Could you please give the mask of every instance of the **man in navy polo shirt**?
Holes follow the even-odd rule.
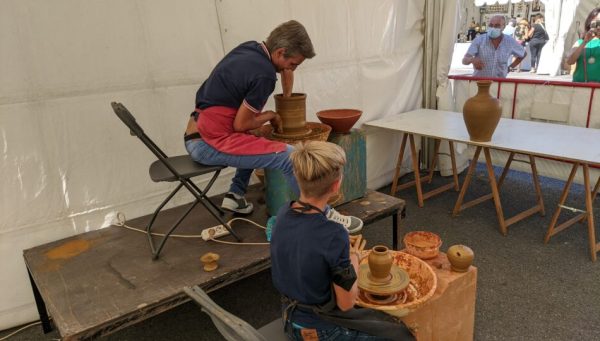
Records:
[[[299,192],[289,157],[293,147],[284,143],[255,136],[249,132],[269,122],[279,131],[282,119],[274,111],[261,111],[274,90],[277,79],[276,73],[291,73],[307,58],[315,57],[312,43],[303,25],[296,21],[291,20],[280,25],[272,31],[265,42],[250,41],[241,44],[228,53],[216,66],[207,79],[197,91],[195,104],[196,108],[189,121],[185,136],[186,149],[195,161],[208,165],[224,165],[238,168],[221,206],[225,209],[246,215],[252,212],[254,206],[244,198],[253,169],[260,168],[281,170],[291,188],[297,193]],[[347,228],[354,230],[362,228],[362,222],[358,218],[343,216],[330,207],[327,212],[331,220],[340,222]]]

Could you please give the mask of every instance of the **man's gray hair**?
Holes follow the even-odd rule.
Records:
[[[499,14],[492,16],[489,20],[490,23],[493,19],[497,18],[501,18],[504,26],[505,24],[506,26],[506,17],[504,15],[500,15]]]
[[[304,26],[295,20],[291,20],[281,24],[271,32],[265,43],[270,52],[272,52],[280,48],[285,48],[284,56],[287,58],[298,55],[301,55],[305,58],[309,59],[315,56],[315,54],[312,43]]]

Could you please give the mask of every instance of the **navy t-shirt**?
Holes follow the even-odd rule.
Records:
[[[264,45],[255,41],[250,41],[241,44],[228,53],[215,67],[208,78],[197,91],[196,98],[196,108],[203,109],[212,106],[224,106],[238,109],[244,101],[247,107],[255,113],[261,112],[269,97],[274,90],[277,79],[276,70]]]
[[[272,235],[270,248],[272,266],[271,270],[273,283],[278,291],[284,295],[301,303],[312,305],[327,303],[331,298],[333,274],[336,269],[350,267],[348,231],[340,224],[330,221],[321,213],[310,214],[302,213],[292,209],[289,204],[283,206],[278,213]],[[321,319],[315,314],[297,308],[291,317],[291,321],[305,328],[329,329],[337,326]]]

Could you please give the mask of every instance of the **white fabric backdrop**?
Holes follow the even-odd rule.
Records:
[[[150,213],[173,187],[168,184],[155,184],[148,179],[147,168],[154,157],[112,113],[109,102],[121,101],[131,110],[150,137],[169,154],[184,154],[182,135],[189,113],[193,108],[195,91],[224,53],[246,39],[262,40],[279,23],[292,18],[304,23],[313,40],[317,56],[300,67],[297,73],[295,90],[308,93],[308,120],[316,121],[315,112],[324,108],[352,107],[362,109],[364,113],[359,123],[418,108],[421,104],[423,0],[309,0],[258,0],[247,2],[228,0],[190,0],[164,1],[113,0],[86,2],[75,0],[36,1],[30,0],[5,0],[0,3],[0,167],[1,174],[0,233],[0,330],[38,318],[22,257],[22,249],[110,225],[117,211],[123,211],[130,218]],[[368,137],[368,186],[374,188],[390,183],[400,138],[389,133],[371,132]],[[227,189],[232,170],[228,170],[214,186],[214,195]],[[190,201],[190,195],[181,195],[174,204]]]

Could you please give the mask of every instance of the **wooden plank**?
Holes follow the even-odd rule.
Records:
[[[365,197],[336,207],[336,210],[343,214],[356,216],[362,220],[365,225],[369,224],[381,219],[388,217],[395,212],[399,213],[403,211],[405,206],[405,200],[368,189]]]
[[[65,340],[93,338],[108,334],[168,310],[189,300],[182,290],[184,286],[199,285],[204,291],[212,291],[270,267],[270,254],[268,245],[240,247],[195,239],[169,238],[159,260],[153,261],[146,235],[117,226],[111,226],[42,245],[24,251],[25,262],[53,320],[61,335]],[[404,200],[370,190],[365,197],[337,207],[341,213],[358,216],[367,224],[400,212],[404,209]],[[201,230],[219,223],[201,207],[196,207],[174,233],[179,234],[200,234]],[[262,191],[256,186],[252,186],[246,198],[255,204],[255,212],[247,218],[264,225],[268,217]],[[231,225],[245,242],[266,242],[265,231],[245,222],[234,221]],[[188,205],[167,210],[158,217],[155,226],[156,232],[164,232]],[[199,257],[208,251],[220,254],[219,267],[215,272],[204,272]],[[126,224],[143,230],[151,217],[147,216],[128,221]],[[236,241],[232,236],[225,236],[223,240]],[[213,200],[220,204],[222,195]],[[225,221],[233,217],[226,215]]]
[[[159,260],[153,261],[145,235],[116,226],[78,235],[24,251],[24,257],[56,326],[65,339],[75,339],[99,336],[112,332],[169,309],[188,300],[182,294],[182,286],[197,285],[212,290],[267,268],[270,263],[268,246],[244,246],[242,251],[239,246],[219,244],[198,239],[169,238]],[[199,234],[202,229],[218,224],[214,218],[198,206],[184,221],[176,234]],[[266,241],[265,232],[247,223],[233,222],[233,228],[245,241],[252,242]],[[199,257],[208,251],[220,254],[220,268],[210,273],[204,272]],[[156,220],[156,231],[164,231],[187,205],[167,211]],[[257,205],[257,210],[249,219],[265,224],[266,216],[264,205]],[[127,222],[128,225],[144,228],[149,218],[145,217]],[[247,197],[257,204],[258,195],[252,193]],[[235,241],[231,235],[226,240]]]

